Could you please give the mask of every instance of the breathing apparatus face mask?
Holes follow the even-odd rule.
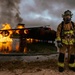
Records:
[[[70,22],[71,20],[71,18],[70,18],[66,17],[68,18],[63,18],[63,19],[66,24]]]

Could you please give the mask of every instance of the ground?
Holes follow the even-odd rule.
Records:
[[[58,57],[58,55],[56,51],[56,47],[53,45],[42,43],[41,44],[41,45],[37,43],[35,45],[34,43],[29,45],[28,44],[28,48],[29,48],[32,50],[30,52],[35,54],[33,55],[32,54],[29,56],[9,56],[11,55],[7,56],[0,56],[0,75],[75,75],[75,72],[72,71],[68,69],[67,65],[66,63],[65,71],[61,73],[58,71],[57,61]],[[38,55],[34,56],[38,51],[38,53],[42,53],[45,54],[43,53],[52,54],[50,55]],[[46,51],[45,49],[46,47]],[[54,54],[55,53],[57,54]]]
[[[43,61],[30,62],[16,61],[10,61],[4,62],[0,62],[0,75],[75,75],[75,72],[69,70],[68,67],[66,67],[64,72],[60,73],[58,70],[57,63],[57,59],[49,59],[51,60]]]

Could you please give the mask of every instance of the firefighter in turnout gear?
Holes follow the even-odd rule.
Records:
[[[63,20],[58,26],[57,29],[57,35],[56,33],[57,38],[56,38],[58,49],[59,47],[59,51],[58,64],[59,72],[63,72],[64,71],[64,67],[65,65],[64,64],[66,50],[68,53],[68,63],[69,69],[75,71],[75,66],[74,59],[75,47],[74,49],[75,43],[75,30],[74,32],[75,27],[75,23],[71,21],[72,15],[73,15],[71,11],[70,10],[66,10],[68,11],[65,11],[63,15],[62,14]]]

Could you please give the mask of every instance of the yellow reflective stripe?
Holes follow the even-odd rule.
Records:
[[[73,34],[74,33],[73,30],[70,30],[69,33]]]
[[[64,63],[60,63],[59,61],[58,66],[63,67],[64,67]]]
[[[74,34],[74,31],[72,30],[68,31],[65,31],[64,34]]]
[[[74,41],[74,39],[72,39],[68,41],[64,39],[62,39],[62,43],[66,44],[67,45],[73,45]]]
[[[69,67],[75,67],[75,63],[71,63],[73,64],[69,64]]]
[[[62,38],[58,37],[57,36],[56,41],[61,41],[61,39]]]
[[[69,44],[73,44],[74,43],[74,39],[73,39],[69,41]]]
[[[66,40],[62,39],[62,43],[63,43],[67,45],[68,45],[68,42]]]

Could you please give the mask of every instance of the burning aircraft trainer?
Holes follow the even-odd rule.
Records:
[[[0,52],[7,53],[8,51],[8,53],[12,51],[12,46],[13,40],[14,38],[18,38],[20,41],[19,42],[19,46],[17,43],[16,50],[17,51],[24,52],[28,51],[26,49],[28,48],[25,47],[27,42],[29,41],[33,42],[33,40],[38,41],[39,40],[46,41],[50,41],[54,42],[56,37],[56,31],[52,30],[50,29],[52,28],[46,27],[39,27],[25,28],[24,25],[26,24],[18,24],[16,28],[14,29],[11,28],[10,24],[6,23],[2,25],[3,27],[4,28],[0,29]]]

